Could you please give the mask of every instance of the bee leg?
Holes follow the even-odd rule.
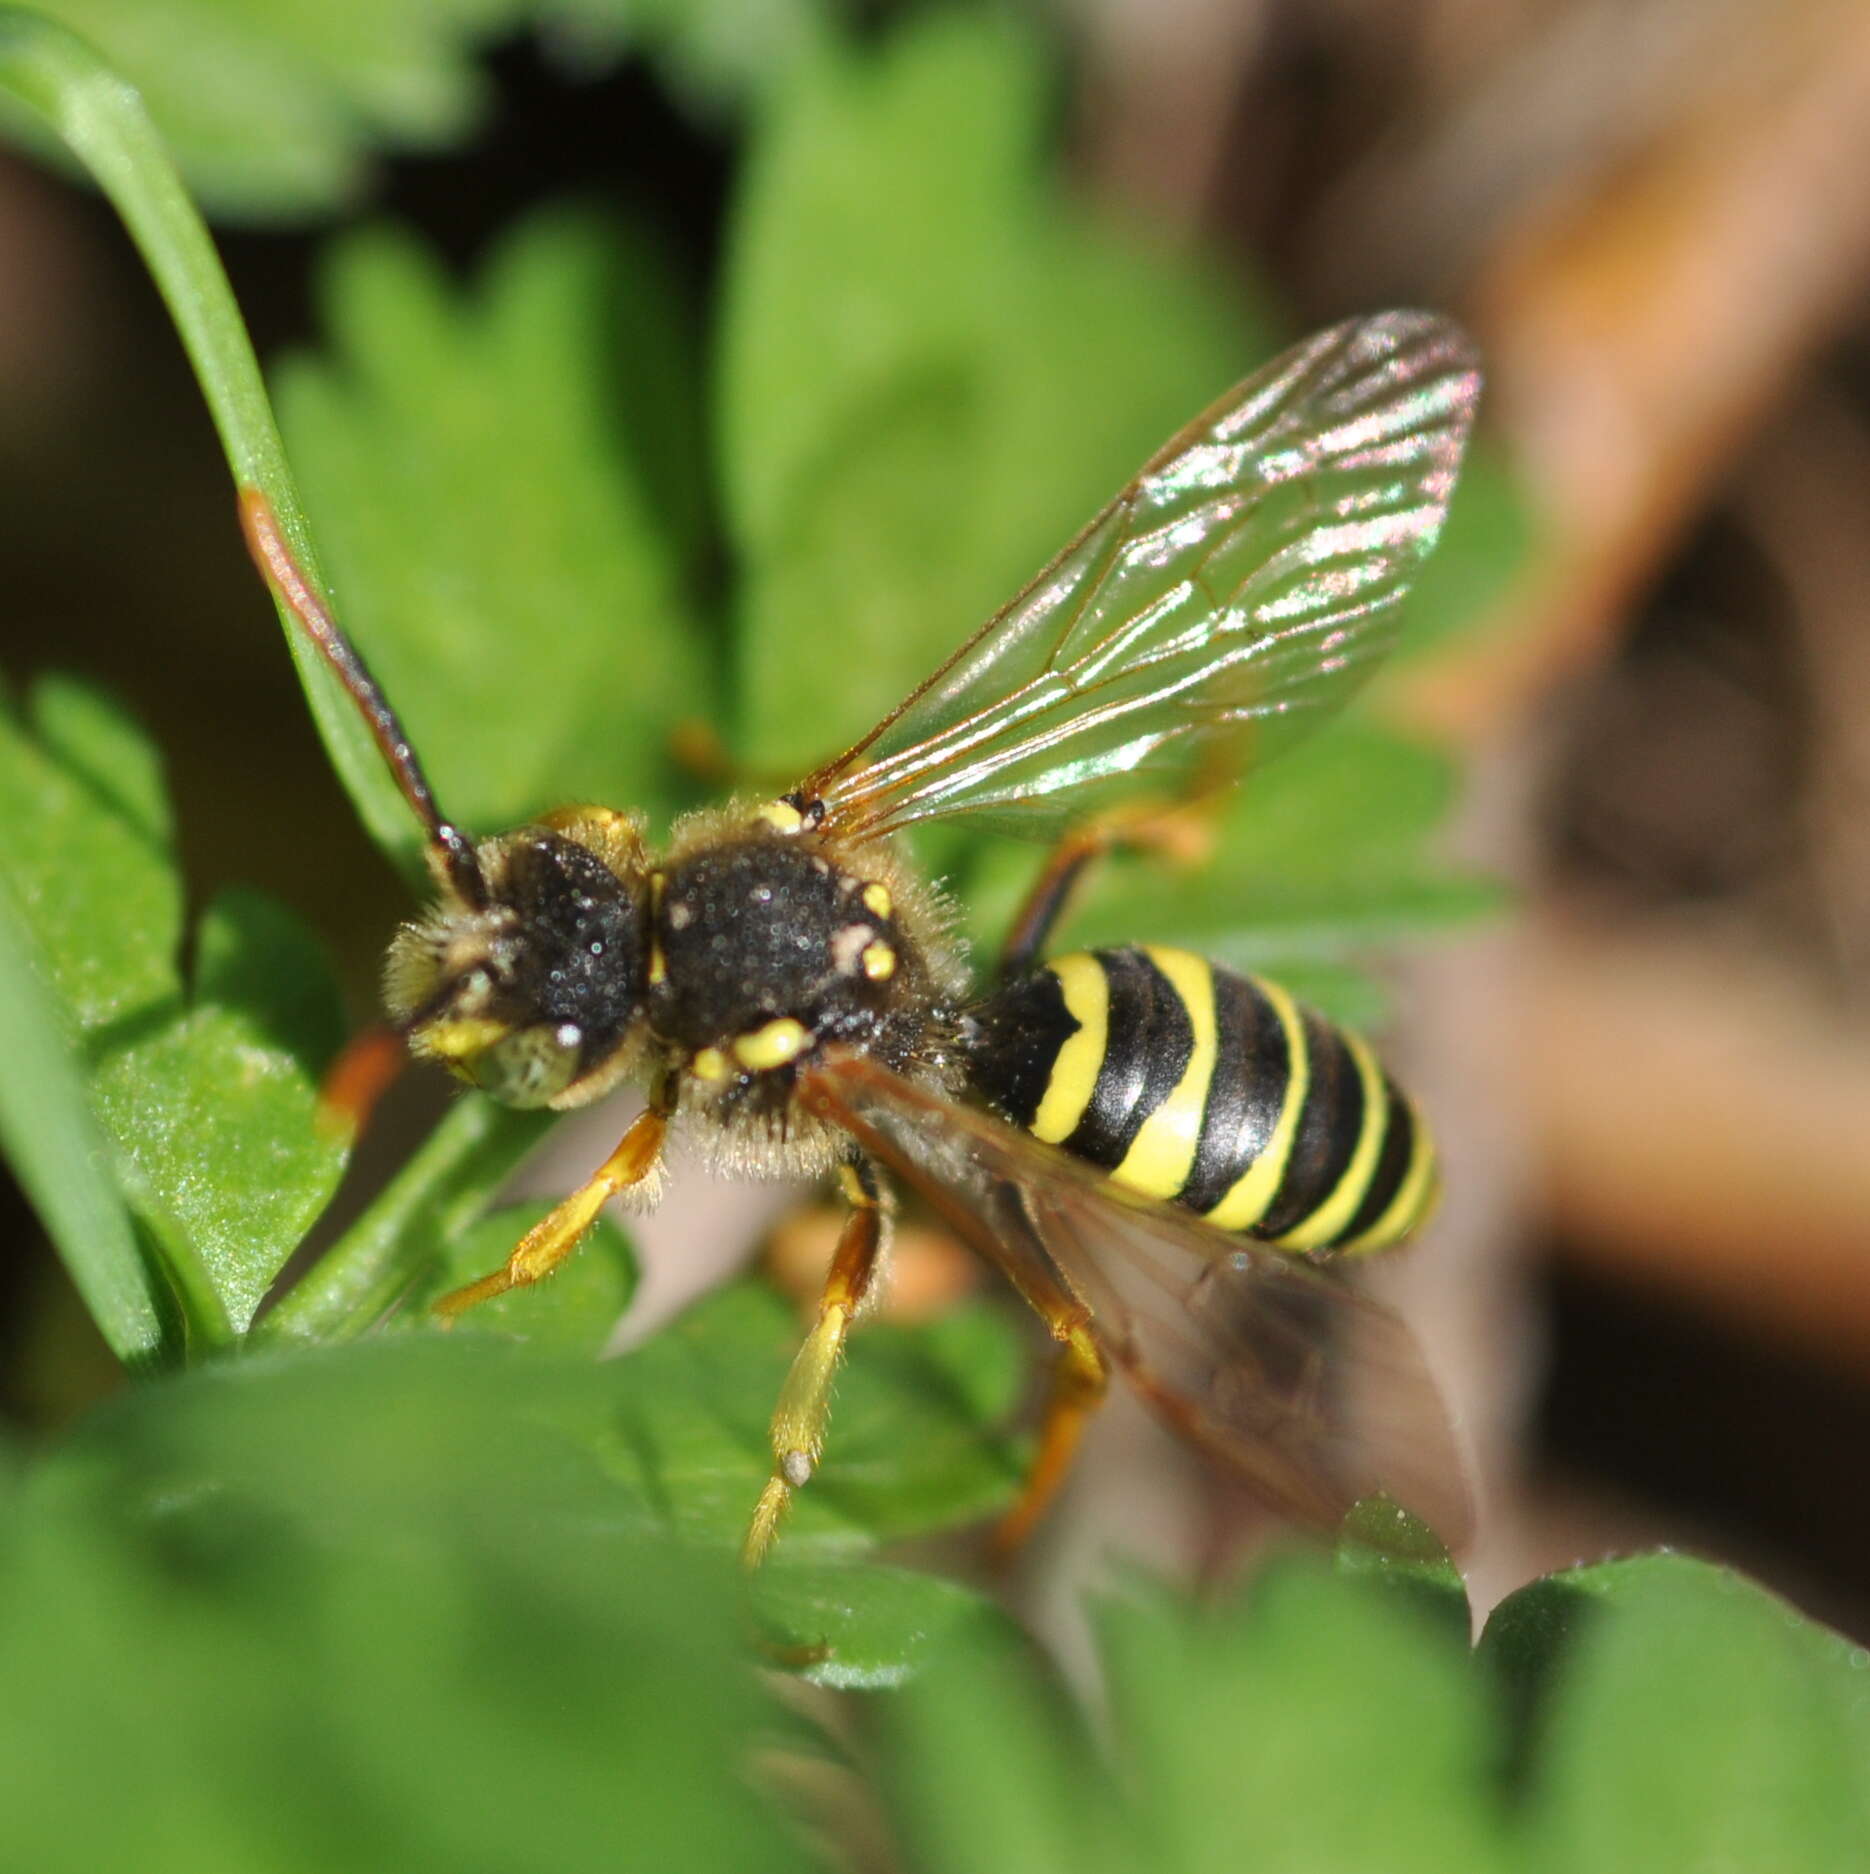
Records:
[[[1188,864],[1204,856],[1211,845],[1210,803],[1214,796],[1169,805],[1124,808],[1097,815],[1062,836],[1022,903],[1003,944],[998,966],[1000,981],[1012,981],[1032,969],[1091,864],[1117,848],[1152,852]]]
[[[879,1261],[885,1235],[881,1184],[869,1160],[859,1157],[840,1167],[840,1182],[850,1208],[821,1297],[816,1320],[788,1373],[770,1426],[774,1470],[757,1503],[741,1552],[744,1566],[757,1568],[771,1547],[795,1490],[809,1481],[820,1457],[833,1380],[851,1323],[863,1306]]]
[[[999,980],[1009,983],[1031,971],[1089,864],[1108,849],[1108,841],[1096,820],[1061,837],[1022,903],[1003,943],[998,965]]]
[[[469,1308],[514,1289],[533,1284],[553,1272],[571,1254],[610,1197],[643,1180],[658,1162],[672,1107],[666,1099],[657,1099],[635,1119],[616,1148],[587,1183],[566,1198],[526,1233],[502,1267],[441,1297],[433,1311],[448,1324]]]
[[[990,1547],[995,1558],[1004,1562],[1023,1546],[1065,1479],[1090,1416],[1102,1402],[1108,1383],[1108,1365],[1079,1309],[1056,1313],[1044,1308],[1049,1327],[1062,1344],[1054,1370],[1051,1394],[1040,1430],[1036,1454],[1019,1498],[993,1531]]]
[[[407,1065],[408,1054],[400,1033],[381,1023],[361,1031],[346,1042],[323,1077],[318,1094],[315,1123],[321,1134],[348,1144],[361,1134],[380,1100]]]

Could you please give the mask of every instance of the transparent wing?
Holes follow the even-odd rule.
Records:
[[[1298,345],[1233,390],[1166,445],[1046,570],[861,742],[802,785],[801,796],[824,801],[830,824],[859,837],[962,812],[1007,831],[1045,836],[1141,777],[1183,787],[1209,763],[1231,777],[1293,739],[1343,700],[1392,643],[1402,601],[1441,527],[1478,395],[1479,377],[1468,340],[1445,319],[1417,312],[1392,312],[1335,326]]]
[[[832,1051],[802,1074],[798,1091],[808,1107],[842,1127],[925,1197],[953,1228],[1031,1297],[1063,1286],[1089,1309],[1099,1345],[1155,1409],[1182,1434],[1220,1459],[1279,1511],[1329,1533],[1357,1501],[1381,1489],[1428,1521],[1452,1550],[1465,1541],[1471,1518],[1463,1472],[1442,1404],[1410,1333],[1392,1313],[1316,1268],[1211,1228],[1164,1205],[1130,1198],[1064,1153],[917,1085],[855,1053]]]

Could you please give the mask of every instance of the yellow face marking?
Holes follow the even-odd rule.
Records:
[[[860,960],[865,976],[873,981],[883,981],[893,975],[897,966],[896,951],[886,943],[878,941],[868,944],[861,953]]]
[[[768,1022],[759,1029],[735,1038],[731,1045],[734,1058],[750,1071],[765,1071],[788,1064],[806,1050],[810,1039],[808,1032],[795,1018],[784,1017]]]
[[[755,818],[771,826],[780,832],[789,834],[798,832],[804,826],[804,817],[798,808],[783,800],[774,800],[764,804],[756,810]]]
[[[1057,958],[1047,965],[1060,984],[1067,1011],[1080,1025],[1059,1050],[1030,1128],[1033,1135],[1048,1143],[1061,1143],[1075,1130],[1089,1104],[1107,1049],[1109,985],[1102,967],[1091,954],[1079,953]]]
[[[436,1020],[416,1030],[411,1038],[413,1048],[418,1053],[453,1064],[466,1061],[481,1054],[507,1036],[510,1030],[509,1024],[486,1017],[464,1016]]]
[[[649,882],[650,898],[650,945],[648,963],[648,980],[651,985],[660,985],[667,980],[667,965],[659,934],[659,921],[667,875],[658,871],[651,874]]]
[[[1306,1251],[1324,1246],[1346,1227],[1364,1198],[1377,1165],[1388,1113],[1388,1099],[1382,1073],[1367,1043],[1351,1030],[1340,1030],[1358,1071],[1363,1099],[1360,1135],[1347,1168],[1335,1189],[1311,1215],[1275,1240],[1280,1247]]]
[[[1301,1017],[1290,995],[1276,983],[1257,978],[1251,979],[1273,1009],[1285,1033],[1289,1068],[1285,1093],[1271,1139],[1263,1151],[1213,1208],[1205,1214],[1209,1222],[1224,1230],[1245,1230],[1259,1221],[1269,1209],[1284,1180],[1310,1083],[1310,1061]]]
[[[732,1078],[732,1069],[726,1055],[718,1048],[708,1047],[700,1050],[693,1056],[690,1065],[691,1071],[698,1079],[711,1084],[721,1084]]]
[[[870,882],[863,887],[860,900],[872,914],[879,918],[889,918],[893,907],[893,899],[887,887],[880,882]]]
[[[1182,950],[1150,946],[1144,952],[1172,985],[1189,1018],[1194,1042],[1182,1076],[1167,1098],[1145,1120],[1124,1158],[1109,1174],[1113,1182],[1145,1195],[1166,1200],[1177,1196],[1193,1169],[1217,1053],[1214,980],[1207,961]]]
[[[1392,1201],[1371,1227],[1340,1247],[1343,1254],[1371,1253],[1393,1247],[1409,1237],[1429,1219],[1440,1197],[1440,1182],[1434,1141],[1419,1110],[1411,1106],[1414,1134],[1409,1165]]]

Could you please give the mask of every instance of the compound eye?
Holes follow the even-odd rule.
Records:
[[[553,1024],[534,1024],[510,1033],[488,1048],[474,1065],[474,1080],[485,1092],[502,1103],[519,1109],[545,1106],[571,1083],[579,1066],[583,1040],[582,1030],[572,1022]]]

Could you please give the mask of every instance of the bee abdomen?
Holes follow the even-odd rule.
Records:
[[[1144,1195],[1175,1202],[1222,1228],[1293,1250],[1375,1251],[1402,1241],[1427,1217],[1437,1192],[1435,1157],[1426,1127],[1362,1038],[1301,1007],[1278,985],[1224,970],[1189,952],[1154,946],[1067,954],[1000,990],[975,1012],[969,1076],[978,1093],[1008,1119],[1107,1173],[1113,1182]]]

